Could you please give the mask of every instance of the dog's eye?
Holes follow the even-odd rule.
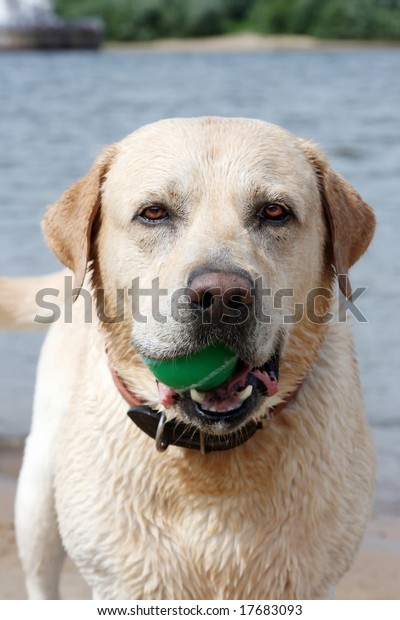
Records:
[[[155,222],[164,220],[168,218],[168,213],[166,209],[161,205],[154,204],[156,205],[151,205],[147,206],[139,213],[139,217],[146,221],[151,222]]]
[[[278,203],[274,203],[272,204],[268,204],[263,207],[259,213],[259,216],[261,220],[273,222],[282,222],[290,217],[290,213],[288,209],[284,206]]]

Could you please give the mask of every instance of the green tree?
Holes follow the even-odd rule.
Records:
[[[273,33],[306,34],[322,37],[337,38],[350,38],[361,39],[384,38],[393,39],[400,38],[400,0],[256,0],[248,20],[253,27],[262,32]]]
[[[101,16],[105,24],[107,39],[124,41],[135,40],[145,40],[163,37],[207,36],[245,28],[265,33],[290,34],[306,34],[321,37],[339,38],[400,39],[400,0],[55,0],[57,12],[65,18],[75,18],[91,15]]]

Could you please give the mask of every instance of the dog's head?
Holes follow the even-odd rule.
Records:
[[[96,297],[104,302],[103,315],[115,318],[105,324],[108,340],[116,364],[138,352],[150,358],[167,359],[191,354],[215,342],[224,343],[240,360],[231,378],[221,386],[208,392],[189,390],[171,398],[172,392],[164,391],[162,396],[178,416],[216,434],[241,427],[249,418],[259,418],[276,397],[279,359],[290,369],[290,355],[297,355],[297,380],[301,380],[311,365],[323,331],[335,275],[346,273],[367,248],[374,231],[374,215],[351,186],[332,171],[319,149],[275,126],[258,121],[239,119],[200,118],[163,121],[143,128],[103,152],[87,176],[65,192],[59,201],[50,207],[43,224],[49,244],[62,262],[75,272],[75,286],[81,287],[88,265],[92,264],[94,286],[105,291]],[[295,346],[304,350],[293,352]]]

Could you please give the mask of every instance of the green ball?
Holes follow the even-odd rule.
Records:
[[[152,358],[141,356],[142,360],[148,367],[159,381],[171,388],[177,391],[184,391],[195,388],[205,391],[211,390],[219,386],[231,376],[239,358],[235,353],[228,349],[221,343],[216,343],[191,355],[164,360],[156,360]]]

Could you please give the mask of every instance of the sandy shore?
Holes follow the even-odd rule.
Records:
[[[105,44],[105,49],[118,50],[127,49],[141,51],[192,52],[246,52],[284,50],[316,50],[325,49],[346,50],[350,49],[400,47],[400,41],[339,40],[319,39],[313,37],[300,35],[263,35],[251,32],[242,32],[238,33],[209,37],[179,39],[161,39],[145,42],[109,42]]]
[[[391,517],[380,515],[373,518],[370,524],[362,547],[351,570],[342,580],[337,590],[337,596],[341,599],[400,599],[400,518]],[[16,551],[13,523],[13,509],[17,476],[21,462],[22,449],[17,441],[13,446],[12,442],[8,445],[0,445],[0,599],[26,599],[22,573]],[[64,568],[61,585],[61,596],[66,599],[90,599],[90,591],[72,563],[68,561]]]

